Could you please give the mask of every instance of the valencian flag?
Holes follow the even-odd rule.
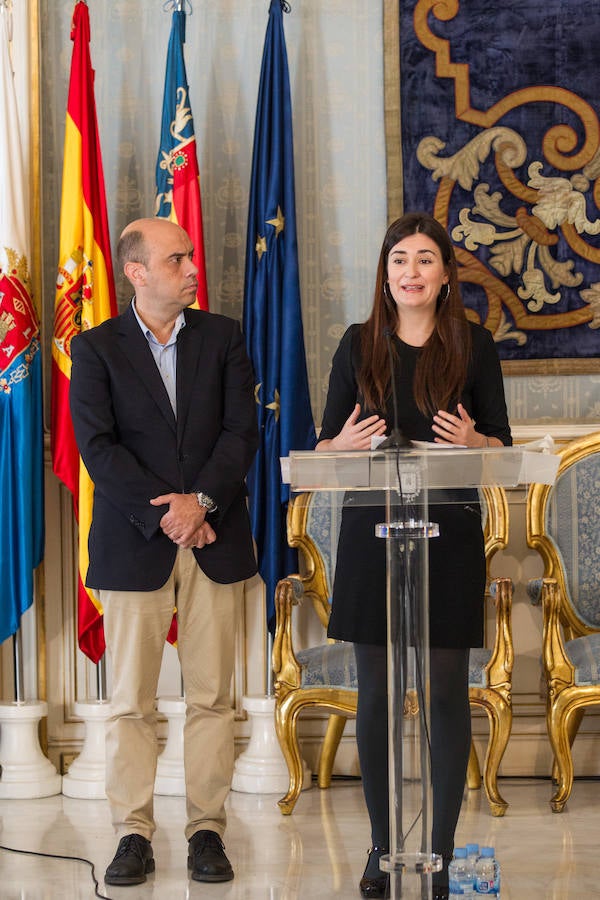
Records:
[[[194,247],[194,262],[198,269],[197,305],[202,309],[208,309],[208,299],[205,262],[200,187],[195,136],[184,57],[185,29],[185,11],[173,11],[167,58],[163,103],[160,145],[156,167],[156,215],[178,223],[188,234]]]
[[[88,537],[92,513],[93,485],[78,453],[69,408],[69,392],[71,369],[70,347],[72,338],[81,330],[91,328],[117,313],[106,207],[104,181],[94,95],[94,77],[89,50],[90,28],[88,7],[83,0],[75,3],[71,34],[73,45],[65,131],[58,273],[56,287],[54,332],[52,350],[52,458],[54,471],[72,493],[79,526],[78,631],[80,649],[94,662],[98,662],[105,649],[101,607],[93,593],[84,586],[88,565]]]
[[[251,519],[258,554],[259,570],[266,585],[268,626],[272,632],[274,625],[274,592],[278,580],[296,568],[295,553],[287,546],[286,519],[289,489],[281,480],[280,459],[292,450],[314,449],[316,439],[309,394],[301,311],[296,228],[291,100],[282,11],[290,7],[282,0],[271,0],[260,78],[255,127],[247,238],[243,322],[248,351],[255,370],[260,440],[259,449],[248,477]]]
[[[12,68],[10,59],[8,9],[0,2],[0,181],[2,188],[0,212],[0,475],[2,484],[0,506],[0,644],[18,630],[22,614],[31,606],[33,599],[33,571],[42,561],[44,541],[42,378],[39,321],[32,299],[28,264],[29,238],[25,206],[27,193]]]

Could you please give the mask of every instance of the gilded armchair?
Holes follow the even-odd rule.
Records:
[[[499,767],[508,743],[512,727],[512,673],[514,658],[512,635],[512,608],[513,586],[511,579],[505,577],[497,578],[490,582],[490,568],[492,559],[497,552],[505,548],[508,542],[509,524],[508,504],[505,491],[500,487],[482,487],[480,493],[484,525],[485,549],[489,591],[496,608],[494,641],[491,648],[471,648],[469,662],[469,699],[471,705],[484,709],[488,717],[489,733],[483,772],[483,781],[492,816],[503,816],[508,806],[499,791],[497,782]],[[472,742],[466,785],[471,789],[481,788],[481,773],[475,748]]]
[[[276,730],[290,775],[288,793],[278,802],[283,814],[291,813],[299,796],[302,784],[302,766],[297,733],[299,715],[306,708],[318,708],[330,713],[318,765],[318,785],[324,789],[330,785],[335,756],[347,718],[356,716],[357,694],[356,670],[352,643],[325,641],[317,646],[301,650],[294,648],[293,609],[305,600],[310,601],[325,632],[329,618],[332,577],[334,571],[343,495],[339,492],[299,493],[289,505],[287,526],[289,544],[298,548],[302,573],[289,576],[278,583],[275,596],[276,628],[273,650]],[[471,650],[469,671],[469,691],[471,703],[485,709],[490,725],[483,780],[492,814],[502,816],[507,806],[497,787],[498,768],[507,744],[512,725],[511,680],[513,653],[511,631],[512,582],[502,577],[495,580],[493,593],[496,606],[496,634],[493,648]],[[508,538],[508,508],[503,488],[483,488],[481,494],[485,523],[485,543],[488,566],[494,554],[506,545]],[[467,784],[471,788],[481,787],[481,774],[475,749],[472,745]]]
[[[320,787],[329,787],[336,752],[348,717],[355,717],[357,704],[357,680],[353,646],[349,643],[326,641],[325,634],[330,613],[330,601],[341,513],[336,493],[301,493],[290,501],[287,519],[288,543],[299,550],[299,561],[303,574],[290,575],[278,583],[275,594],[276,626],[273,648],[273,661],[276,728],[280,745],[288,767],[290,781],[287,794],[278,802],[283,814],[291,814],[302,788],[302,768],[297,731],[299,713],[305,708],[316,707],[331,713],[319,760],[318,783]],[[293,608],[306,599],[311,602],[322,627],[324,643],[305,650],[295,650],[293,634]]]
[[[529,592],[533,603],[541,603],[543,612],[542,665],[546,691],[546,724],[554,758],[553,777],[556,787],[550,802],[553,812],[562,812],[572,790],[574,773],[571,749],[586,708],[600,701],[600,432],[571,442],[559,452],[560,461],[555,485],[530,485],[527,501],[527,544],[539,552],[545,565],[543,578],[530,581]]]

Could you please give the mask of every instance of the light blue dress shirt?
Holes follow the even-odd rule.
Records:
[[[134,298],[132,302],[134,314],[147,341],[164,384],[175,416],[177,417],[176,400],[177,337],[179,332],[185,325],[185,316],[182,310],[177,318],[171,336],[166,344],[161,344],[142,320],[137,312]]]

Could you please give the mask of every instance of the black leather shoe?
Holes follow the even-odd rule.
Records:
[[[360,881],[359,885],[360,893],[363,898],[389,898],[390,894],[390,880],[388,874],[381,872],[378,865],[380,857],[389,852],[388,848],[374,846],[368,851],[369,857],[365,871]],[[375,876],[375,872],[381,873]]]
[[[125,836],[120,841],[115,856],[106,871],[104,879],[106,884],[115,885],[133,885],[142,883],[146,881],[146,875],[154,871],[155,867],[151,843],[141,835],[133,833]]]
[[[223,842],[216,832],[209,830],[200,830],[193,834],[189,841],[188,866],[191,871],[191,876],[193,880],[205,882],[219,882],[232,880],[234,876],[232,867],[225,853]]]

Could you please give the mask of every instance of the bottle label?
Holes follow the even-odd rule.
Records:
[[[477,879],[475,886],[476,893],[480,894],[497,895],[498,893],[498,887],[494,881],[494,880]]]
[[[450,879],[449,882],[449,892],[451,896],[459,895],[462,896],[472,896],[473,887],[472,883]]]

